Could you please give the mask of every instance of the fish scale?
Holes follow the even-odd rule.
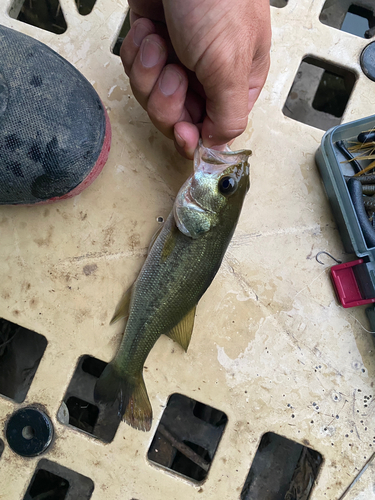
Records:
[[[230,239],[228,232],[211,230],[213,231],[194,241],[178,231],[176,244],[173,253],[164,264],[160,262],[165,239],[174,223],[173,213],[169,215],[156,246],[154,245],[134,288],[134,300],[130,307],[130,313],[124,335],[124,342],[120,347],[121,365],[128,371],[133,370],[137,371],[142,368],[150,350],[161,334],[168,333],[197,303],[207,288],[206,283],[212,280],[217,270],[217,264],[225,250]],[[194,263],[204,260],[204,264],[201,268],[193,265],[186,268],[185,262],[181,260],[182,253],[187,261]],[[137,313],[142,310],[142,314]]]

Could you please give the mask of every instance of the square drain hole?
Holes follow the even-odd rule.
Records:
[[[314,450],[272,432],[269,432],[263,435],[241,493],[241,500],[262,499],[267,491],[267,500],[278,500],[304,498],[309,498],[323,460],[321,454]]]
[[[47,345],[47,341],[44,336],[13,323],[4,319],[0,318],[0,395],[8,397],[18,403],[22,403],[25,399]]]
[[[322,23],[335,28],[363,38],[370,38],[375,35],[375,6],[373,0],[357,0],[354,4],[352,0],[326,0],[319,18]]]
[[[63,424],[70,425],[82,431],[90,434],[100,439],[105,442],[111,442],[115,435],[121,419],[118,413],[118,409],[117,405],[100,407],[95,403],[93,394],[95,383],[100,376],[107,364],[103,361],[93,357],[86,355],[80,358],[57,415],[58,420]]]
[[[93,481],[89,478],[58,464],[45,459],[42,459],[39,463],[29,486],[23,500],[55,499],[56,500],[90,500],[94,487]]]
[[[61,34],[65,32],[67,28],[67,26],[59,0],[15,0],[9,11],[9,15],[13,18],[25,23],[56,34]]]
[[[73,396],[67,399],[66,404],[67,409],[69,413],[69,424],[93,435],[94,428],[98,418],[99,412],[98,407],[83,400]]]
[[[147,455],[149,460],[159,465],[198,482],[203,481],[206,477],[228,420],[226,415],[221,411],[182,395],[174,393],[169,399]]]
[[[128,10],[126,17],[115,42],[112,48],[112,53],[118,56],[120,55],[120,49],[123,41],[130,29],[130,10]]]
[[[288,3],[288,0],[270,0],[270,5],[274,7],[281,8],[285,7]]]
[[[356,79],[355,75],[352,71],[313,57],[305,57],[301,63],[283,108],[283,113],[290,118],[307,124],[322,130],[326,130],[341,123],[341,120],[354,87]]]
[[[96,3],[96,0],[75,0],[75,1],[79,14],[83,16],[90,14],[93,8]]]

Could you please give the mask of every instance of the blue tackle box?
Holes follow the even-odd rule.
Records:
[[[375,114],[368,117],[334,127],[326,132],[316,153],[315,159],[321,175],[326,193],[346,252],[356,254],[359,260],[339,266],[333,266],[331,274],[340,300],[344,307],[350,307],[375,302],[375,220],[373,228],[367,220],[363,220],[364,207],[358,207],[358,200],[355,206],[347,180],[354,175],[357,170],[364,168],[374,160],[364,160],[357,162],[348,161],[349,157],[348,147],[356,142],[359,134],[375,129]],[[374,321],[374,331],[375,329],[375,309],[371,307],[371,317]],[[358,199],[362,202],[362,193]],[[352,287],[354,286],[358,287],[355,291]]]

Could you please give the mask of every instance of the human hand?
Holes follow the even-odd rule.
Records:
[[[269,67],[269,53],[271,36],[269,0],[129,0],[131,28],[122,45],[120,54],[135,97],[147,112],[151,120],[160,131],[175,141],[176,148],[184,156],[192,159],[200,136],[207,147],[219,146],[230,142],[245,130],[249,113],[258,97],[266,79]]]

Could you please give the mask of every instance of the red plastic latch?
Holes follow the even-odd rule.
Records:
[[[353,267],[363,263],[364,259],[359,259],[354,261],[333,266],[330,271],[332,280],[339,300],[344,308],[348,308],[373,303],[375,303],[375,298],[364,299],[361,294],[360,290],[353,271]]]

